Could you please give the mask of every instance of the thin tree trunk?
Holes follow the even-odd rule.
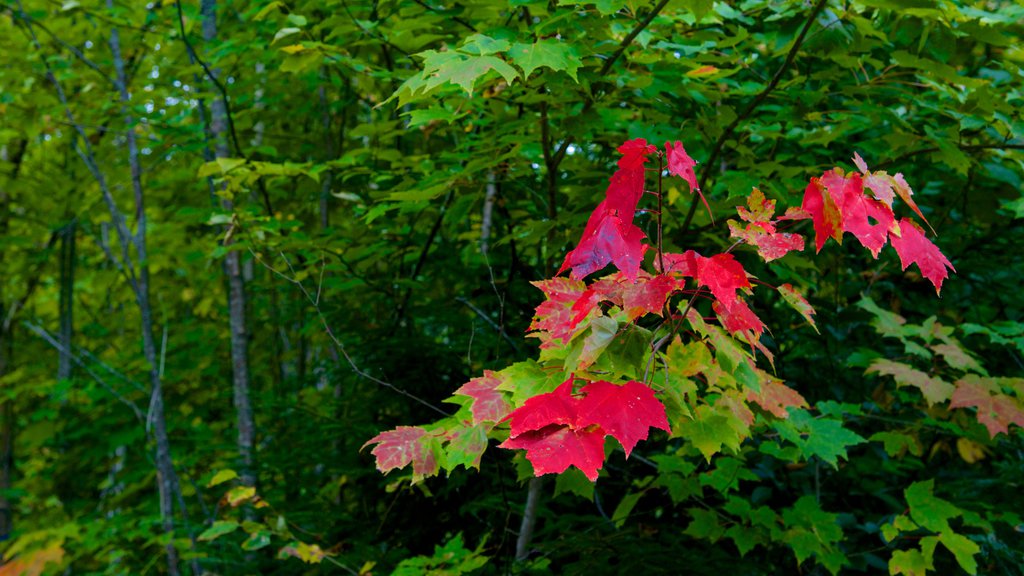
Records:
[[[244,485],[255,486],[254,460],[255,429],[253,412],[250,399],[250,382],[246,312],[246,298],[240,251],[227,251],[224,264],[229,290],[228,299],[234,402],[237,418],[237,443],[240,460],[240,479]],[[224,97],[212,98],[210,106],[211,114],[210,130],[214,143],[214,153],[217,158],[229,157],[227,111]],[[205,42],[215,42],[217,37],[216,0],[201,0],[202,35]],[[222,208],[226,211],[234,211],[233,203],[225,197],[222,201]]]
[[[528,558],[530,550],[529,548],[536,522],[541,490],[543,479],[539,477],[529,479],[528,488],[528,492],[522,520],[518,537],[516,543],[516,551],[515,560],[522,561]]]
[[[111,196],[108,201],[112,219],[121,224],[118,229],[127,266],[129,260],[127,246],[131,245],[135,250],[137,273],[134,290],[140,315],[144,357],[148,365],[151,394],[147,424],[151,427],[156,449],[156,465],[158,473],[159,502],[165,532],[174,535],[174,501],[177,496],[179,506],[183,504],[179,482],[174,467],[168,435],[161,376],[159,370],[159,359],[153,331],[153,321],[149,290],[150,285],[146,237],[146,217],[138,147],[134,128],[135,121],[129,110],[129,96],[118,28],[111,28],[110,45],[116,72],[116,79],[124,117],[131,178],[135,207],[136,232],[133,236],[127,230],[123,215],[116,207]],[[169,574],[176,576],[180,573],[178,552],[172,540],[168,540],[166,547]],[[192,565],[193,572],[200,573],[198,565],[194,559]],[[113,0],[107,0],[107,8],[113,10]],[[182,515],[187,519],[187,515],[182,505]]]

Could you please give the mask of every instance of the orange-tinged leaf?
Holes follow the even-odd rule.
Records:
[[[720,70],[714,66],[707,65],[689,71],[685,73],[685,76],[693,78],[700,77],[708,76],[716,73]]]
[[[431,439],[427,430],[421,427],[400,426],[393,430],[383,432],[366,442],[361,449],[372,444],[377,444],[371,452],[376,458],[378,470],[383,473],[412,464],[413,478],[416,479],[436,474],[439,469],[439,465],[435,452],[428,443]]]
[[[778,418],[789,418],[788,407],[795,407],[801,408],[809,406],[806,401],[796,390],[773,378],[765,378],[760,385],[761,389],[758,393],[748,392],[747,400],[756,403],[763,409],[771,413]]]
[[[815,311],[800,292],[790,284],[783,284],[778,287],[779,292],[787,303],[802,316],[803,316],[816,332],[818,331],[813,318]]]
[[[879,359],[872,362],[865,373],[876,373],[893,377],[898,386],[913,386],[919,389],[930,406],[947,401],[954,395],[955,387],[937,377],[933,377],[910,366],[885,359]]]
[[[471,380],[456,390],[454,394],[473,398],[473,403],[470,408],[473,418],[473,424],[476,425],[486,421],[493,422],[498,422],[505,418],[512,408],[504,393],[497,389],[503,382],[494,371],[485,370],[483,376]]]
[[[1009,424],[1015,424],[1019,427],[1024,427],[1024,408],[1017,399],[1002,393],[997,383],[992,379],[972,374],[964,377],[956,382],[956,390],[952,396],[950,407],[955,408],[973,407],[977,409],[977,416],[978,422],[985,426],[993,438],[1000,432],[1009,434]]]

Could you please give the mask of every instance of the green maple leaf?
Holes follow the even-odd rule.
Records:
[[[977,574],[977,563],[974,557],[980,550],[978,545],[964,536],[953,532],[944,532],[938,536],[938,540],[951,552],[952,552],[960,565],[968,574]]]
[[[524,78],[528,79],[534,70],[541,67],[546,67],[554,71],[565,71],[578,83],[577,72],[582,63],[573,46],[555,39],[542,39],[532,44],[518,43],[512,46],[508,53],[514,63],[521,67],[524,72]]]
[[[847,458],[846,449],[850,446],[866,442],[863,437],[843,427],[841,421],[827,418],[814,418],[808,411],[801,409],[790,410],[790,419],[778,421],[775,426],[781,437],[797,446],[805,459],[815,455],[835,467],[838,467],[838,457]]]
[[[679,434],[693,443],[709,462],[712,456],[721,451],[723,445],[738,452],[741,439],[735,427],[726,415],[716,411],[712,406],[702,405],[696,409],[694,419],[683,423],[680,427]]]
[[[917,576],[925,576],[928,570],[934,570],[932,554],[934,549],[934,544],[927,553],[914,549],[905,551],[901,550],[894,551],[889,562],[889,566],[890,574],[894,575]]]
[[[910,516],[919,526],[932,531],[940,533],[952,531],[948,521],[961,515],[961,510],[951,503],[933,495],[934,481],[929,480],[920,482],[916,482],[905,490],[905,496],[910,509]]]

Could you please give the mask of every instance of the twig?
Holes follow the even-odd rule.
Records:
[[[95,381],[118,400],[129,407],[140,423],[145,423],[145,417],[138,405],[115,390],[93,371],[76,355],[56,340],[44,329],[40,326],[24,321],[22,325],[45,341],[60,353],[64,354],[83,370]]]
[[[503,328],[492,319],[482,310],[474,305],[467,299],[461,296],[454,299],[463,304],[475,313],[499,333],[499,335],[509,343],[517,354],[519,353],[519,349],[515,341],[505,332]]]
[[[449,413],[434,405],[391,383],[375,377],[362,370],[351,357],[343,344],[334,333],[329,324],[319,305],[300,280],[287,275],[271,266],[258,254],[249,247],[249,251],[257,262],[277,276],[298,287],[315,311],[326,333],[354,373],[361,377],[409,398],[445,416],[449,416]],[[290,262],[284,254],[279,253],[294,277],[295,272]]]

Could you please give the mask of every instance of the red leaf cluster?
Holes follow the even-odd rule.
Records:
[[[811,218],[814,226],[816,251],[820,251],[829,237],[841,243],[844,232],[850,232],[876,257],[887,242],[891,242],[899,256],[904,270],[915,262],[924,277],[931,281],[939,294],[944,279],[948,277],[947,268],[955,271],[951,264],[931,241],[927,239],[918,225],[909,218],[896,219],[892,209],[895,191],[921,219],[927,221],[912,198],[913,192],[900,173],[892,177],[883,171],[870,172],[859,155],[855,155],[854,160],[861,172],[846,173],[837,168],[825,173],[820,178],[812,178],[805,191],[802,207],[804,214],[793,215],[787,219]],[[875,198],[868,197],[865,188],[871,191]]]
[[[580,391],[581,397],[572,394],[574,377],[570,377],[553,392],[533,397],[509,415],[511,430],[509,439],[499,446],[509,449],[525,449],[527,458],[532,464],[537,475],[563,472],[570,466],[576,466],[592,481],[596,480],[604,459],[604,442],[606,436],[612,436],[621,443],[628,457],[635,445],[646,438],[651,427],[669,431],[665,408],[656,398],[651,388],[633,380],[622,386],[603,381],[589,382]]]

